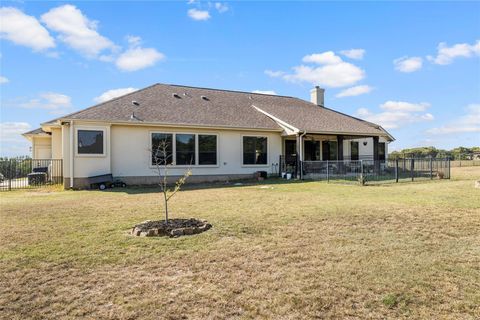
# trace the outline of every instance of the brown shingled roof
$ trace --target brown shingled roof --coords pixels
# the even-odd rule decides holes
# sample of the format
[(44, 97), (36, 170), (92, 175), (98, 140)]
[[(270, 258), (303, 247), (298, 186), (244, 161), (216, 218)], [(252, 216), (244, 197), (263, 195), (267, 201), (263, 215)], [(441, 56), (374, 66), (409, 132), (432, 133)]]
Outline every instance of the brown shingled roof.
[[(140, 90), (65, 116), (60, 119), (87, 120), (114, 122), (139, 121), (149, 123), (223, 127), (278, 130), (281, 128), (271, 118), (255, 109), (254, 106), (283, 121), (303, 131), (323, 133), (342, 133), (378, 135), (382, 136), (389, 135), (382, 128), (370, 123), (311, 103), (294, 97), (259, 94), (244, 92), (184, 86), (163, 84), (157, 84)], [(138, 106), (133, 105), (132, 101), (139, 102)]]

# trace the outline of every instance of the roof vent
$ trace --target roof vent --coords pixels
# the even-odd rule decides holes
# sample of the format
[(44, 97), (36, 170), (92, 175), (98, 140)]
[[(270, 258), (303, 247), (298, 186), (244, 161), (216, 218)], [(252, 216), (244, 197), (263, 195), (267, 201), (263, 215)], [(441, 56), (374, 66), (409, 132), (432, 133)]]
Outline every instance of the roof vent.
[(201, 98), (204, 100), (209, 101), (209, 98), (206, 96), (202, 95)]
[(132, 102), (132, 105), (137, 106), (141, 105), (136, 101), (134, 99)]
[(141, 120), (135, 115), (135, 111), (134, 113), (133, 111), (130, 117), (130, 120), (141, 121), (143, 120)]
[(172, 96), (178, 99), (181, 99), (181, 96), (179, 94), (175, 93), (171, 94), (174, 95)]

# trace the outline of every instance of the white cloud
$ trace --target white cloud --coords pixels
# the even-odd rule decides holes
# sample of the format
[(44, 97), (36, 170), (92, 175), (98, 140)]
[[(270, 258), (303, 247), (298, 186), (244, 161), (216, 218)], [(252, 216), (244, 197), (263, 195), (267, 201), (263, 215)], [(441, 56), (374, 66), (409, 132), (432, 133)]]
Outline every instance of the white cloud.
[(308, 55), (304, 57), (303, 57), (302, 61), (306, 63), (327, 64), (338, 64), (342, 62), (342, 59), (333, 52), (331, 51), (327, 51), (327, 52)]
[(468, 58), (476, 55), (479, 56), (480, 54), (480, 40), (478, 40), (473, 44), (464, 43), (456, 44), (450, 47), (448, 47), (446, 43), (443, 42), (438, 45), (437, 50), (437, 57), (427, 56), (428, 60), (436, 64), (442, 65), (446, 65), (452, 63), (455, 58), (461, 57)]
[(138, 90), (137, 88), (127, 87), (129, 88), (124, 88), (112, 89), (104, 92), (99, 96), (94, 98), (95, 103), (101, 103), (107, 101), (108, 101), (117, 97), (122, 96), (127, 94)]
[(48, 28), (59, 33), (59, 39), (82, 54), (90, 58), (95, 58), (103, 51), (107, 49), (112, 50), (116, 50), (114, 43), (97, 32), (97, 22), (88, 19), (79, 9), (72, 5), (65, 5), (54, 8), (41, 16), (41, 20), (45, 23)]
[(30, 124), (23, 122), (2, 122), (0, 125), (0, 156), (6, 156), (27, 155), (28, 153), (29, 143), (25, 138), (20, 135), (31, 130)]
[(352, 49), (348, 50), (344, 50), (340, 51), (341, 54), (351, 59), (359, 60), (363, 59), (364, 56), (366, 52), (364, 49)]
[(51, 92), (47, 92), (39, 95), (39, 97), (31, 99), (25, 102), (20, 103), (18, 106), (23, 108), (30, 109), (41, 109), (49, 111), (49, 113), (54, 114), (61, 114), (67, 111), (72, 108), (71, 98), (68, 96), (63, 94)]
[(129, 49), (121, 54), (117, 59), (115, 63), (118, 68), (123, 71), (135, 71), (149, 67), (155, 65), (157, 62), (165, 59), (165, 55), (153, 48), (147, 48), (135, 47)]
[(335, 96), (339, 98), (343, 97), (356, 96), (368, 93), (372, 91), (373, 89), (373, 87), (366, 85), (358, 85), (360, 86), (356, 86), (348, 88), (342, 91)]
[(422, 68), (423, 63), (423, 59), (420, 57), (410, 57), (404, 56), (393, 61), (396, 70), (401, 71), (399, 72), (410, 73), (416, 71)]
[(275, 91), (271, 90), (255, 90), (251, 92), (254, 93), (261, 94), (272, 95), (277, 95), (277, 93)]
[(430, 107), (430, 104), (425, 102), (421, 103), (412, 103), (400, 101), (387, 101), (381, 105), (380, 104), (380, 108), (385, 110), (392, 111), (397, 111), (416, 112), (420, 112), (424, 111)]
[(364, 107), (357, 110), (356, 115), (361, 118), (380, 125), (386, 129), (396, 129), (412, 123), (428, 121), (432, 121), (435, 117), (430, 113), (423, 113), (430, 105), (427, 103), (413, 103), (393, 101), (388, 101), (379, 106), (383, 111), (378, 113), (374, 113)]
[(275, 71), (269, 70), (265, 70), (264, 73), (269, 76), (272, 77), (281, 77), (286, 74), (284, 73), (286, 72), (280, 71)]
[(444, 126), (434, 128), (427, 130), (427, 133), (437, 135), (447, 134), (464, 133), (480, 133), (480, 104), (471, 104), (465, 108), (466, 110), (466, 114), (454, 120), (450, 123)]
[(206, 10), (193, 9), (195, 8), (191, 9), (189, 9), (187, 13), (190, 18), (197, 21), (205, 21), (209, 19), (211, 17), (208, 11)]
[(272, 77), (280, 77), (286, 81), (295, 82), (308, 82), (314, 85), (317, 85), (329, 87), (341, 87), (353, 85), (365, 77), (365, 72), (360, 68), (350, 63), (345, 62), (331, 51), (308, 55), (301, 60), (305, 63), (313, 63), (321, 66), (317, 66), (301, 65), (293, 67), (293, 73), (289, 74), (281, 71), (265, 71), (266, 74)]
[(9, 82), (9, 79), (3, 76), (0, 76), (0, 84), (4, 84)]
[(55, 47), (55, 42), (48, 32), (39, 22), (35, 17), (24, 14), (23, 12), (15, 8), (9, 7), (0, 8), (0, 38), (6, 39), (11, 41), (18, 45), (26, 46), (31, 48), (35, 51), (40, 51)]
[(227, 4), (225, 3), (216, 2), (215, 5), (215, 7), (219, 13), (223, 13), (229, 10), (229, 8)]

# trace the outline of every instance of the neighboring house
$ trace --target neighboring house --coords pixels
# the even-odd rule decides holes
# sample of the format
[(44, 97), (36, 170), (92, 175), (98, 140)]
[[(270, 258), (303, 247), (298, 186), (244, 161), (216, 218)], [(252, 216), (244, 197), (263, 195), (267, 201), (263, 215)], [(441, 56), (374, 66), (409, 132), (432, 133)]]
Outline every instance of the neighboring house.
[(192, 167), (191, 181), (210, 181), (252, 177), (252, 172), (261, 171), (277, 173), (280, 156), (298, 154), (300, 160), (384, 159), (388, 153), (387, 144), (394, 138), (379, 126), (324, 107), (324, 90), (318, 87), (311, 91), (311, 102), (292, 97), (173, 85), (157, 84), (91, 107), (42, 124), (40, 128), (24, 134), (32, 143), (32, 158), (63, 159), (64, 187), (82, 188), (87, 186), (86, 177), (110, 173), (130, 184), (149, 184), (158, 183), (150, 150), (154, 149), (160, 140), (165, 139), (169, 142), (169, 150), (174, 165), (170, 171), (171, 176), (182, 175), (186, 167)]

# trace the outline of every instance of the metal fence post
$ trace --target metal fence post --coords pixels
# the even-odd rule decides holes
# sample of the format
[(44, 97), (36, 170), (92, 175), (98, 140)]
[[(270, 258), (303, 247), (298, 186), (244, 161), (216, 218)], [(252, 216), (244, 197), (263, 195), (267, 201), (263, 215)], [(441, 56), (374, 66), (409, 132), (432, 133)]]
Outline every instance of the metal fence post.
[(398, 169), (398, 163), (399, 165), (398, 157), (395, 161), (395, 179), (397, 184), (399, 180)]
[(414, 181), (414, 160), (412, 157), (411, 162), (410, 168), (411, 172), (411, 181)]
[(433, 167), (433, 161), (431, 157), (430, 160), (430, 178), (432, 181), (433, 177), (433, 170), (432, 165)]
[(329, 162), (327, 159), (327, 182), (329, 182)]
[(8, 171), (8, 190), (11, 191), (12, 174), (12, 159), (9, 160)]
[(363, 164), (363, 160), (360, 160), (360, 164), (361, 168), (359, 169), (361, 169), (360, 174), (360, 183), (362, 186), (365, 180), (364, 179)]

